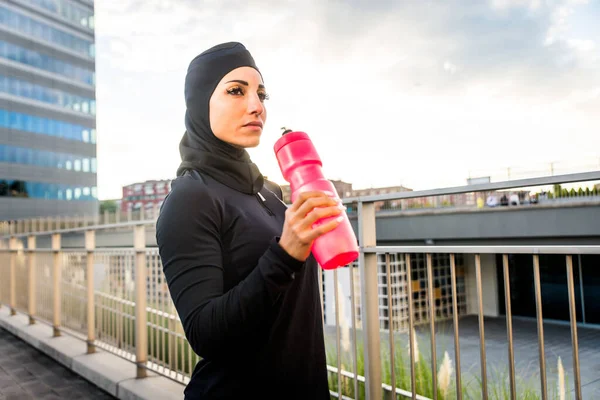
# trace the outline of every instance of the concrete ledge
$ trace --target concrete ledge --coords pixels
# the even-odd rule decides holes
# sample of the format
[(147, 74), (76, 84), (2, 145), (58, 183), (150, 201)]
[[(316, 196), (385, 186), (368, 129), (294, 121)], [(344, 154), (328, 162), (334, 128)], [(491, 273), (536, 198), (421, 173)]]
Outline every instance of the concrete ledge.
[(156, 399), (184, 399), (183, 390), (185, 386), (169, 379), (157, 376), (148, 377), (143, 379), (131, 379), (121, 382), (118, 387), (118, 398), (125, 400)]
[(87, 344), (75, 338), (67, 336), (63, 336), (59, 337), (52, 337), (46, 338), (40, 341), (40, 350), (66, 367), (72, 370), (73, 358), (83, 354), (87, 351)]
[(67, 335), (53, 337), (52, 327), (38, 322), (30, 326), (28, 316), (18, 313), (14, 316), (10, 316), (9, 309), (3, 305), (0, 309), (0, 327), (8, 331), (33, 347), (39, 350), (100, 388), (119, 399), (128, 400), (165, 399), (183, 399), (183, 393), (184, 385), (167, 378), (148, 371), (148, 378), (136, 379), (136, 364), (108, 352), (98, 349), (95, 354), (86, 354), (86, 342)]
[(116, 397), (118, 392), (117, 387), (121, 381), (135, 377), (136, 365), (112, 354), (98, 350), (97, 353), (81, 355), (74, 358), (72, 362), (72, 369), (73, 371), (102, 389)]

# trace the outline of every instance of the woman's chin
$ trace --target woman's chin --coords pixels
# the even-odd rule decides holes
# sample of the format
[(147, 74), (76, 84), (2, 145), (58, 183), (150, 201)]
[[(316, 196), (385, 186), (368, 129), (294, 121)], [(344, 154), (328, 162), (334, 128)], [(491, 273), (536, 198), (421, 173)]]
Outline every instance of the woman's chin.
[(255, 135), (250, 135), (246, 137), (242, 144), (244, 148), (252, 148), (256, 147), (260, 144), (261, 134), (262, 133), (259, 133)]

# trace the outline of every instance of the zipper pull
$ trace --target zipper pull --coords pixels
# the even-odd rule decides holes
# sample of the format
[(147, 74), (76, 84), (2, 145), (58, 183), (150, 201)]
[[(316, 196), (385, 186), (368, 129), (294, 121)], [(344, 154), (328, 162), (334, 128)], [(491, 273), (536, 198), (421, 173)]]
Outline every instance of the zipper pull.
[(266, 210), (269, 215), (273, 216), (274, 214), (269, 208), (266, 204), (266, 200), (263, 195), (259, 192), (257, 192), (257, 198), (258, 198), (260, 203)]

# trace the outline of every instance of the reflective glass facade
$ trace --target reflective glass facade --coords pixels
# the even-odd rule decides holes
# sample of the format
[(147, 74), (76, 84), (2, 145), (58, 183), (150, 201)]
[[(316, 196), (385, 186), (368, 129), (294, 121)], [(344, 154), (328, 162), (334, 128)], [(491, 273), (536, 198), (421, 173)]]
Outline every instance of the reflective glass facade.
[(67, 0), (21, 0), (24, 2), (36, 7), (42, 8), (46, 11), (56, 14), (70, 22), (74, 23), (87, 28), (94, 29), (94, 16), (92, 11), (82, 6), (77, 5)]
[(21, 113), (0, 109), (0, 127), (25, 131), (33, 133), (47, 135), (66, 139), (79, 141), (87, 143), (96, 143), (96, 131), (93, 129), (57, 120), (39, 117)]
[(96, 105), (94, 100), (70, 94), (63, 91), (31, 83), (26, 81), (11, 77), (0, 75), (0, 92), (6, 93), (17, 96), (31, 99), (66, 108), (74, 111), (81, 112), (86, 114), (95, 115), (96, 111)]
[(92, 187), (60, 184), (4, 179), (0, 178), (0, 197), (16, 197), (75, 201), (93, 201), (97, 200), (97, 187)]
[(33, 50), (28, 49), (0, 40), (0, 57), (6, 58), (27, 65), (70, 78), (89, 85), (95, 85), (95, 73), (88, 69), (76, 66)]
[(96, 185), (97, 174), (95, 117), (96, 113), (94, 46), (95, 42), (93, 6), (91, 2), (78, 0), (12, 0), (0, 2), (0, 30), (13, 33), (2, 35), (0, 42), (0, 60), (3, 64), (0, 74), (0, 96), (3, 102), (0, 111), (0, 221), (62, 215), (95, 215), (99, 210)]
[(60, 153), (44, 150), (34, 149), (0, 144), (0, 162), (5, 162), (9, 163), (30, 165), (76, 171), (77, 172), (87, 172), (96, 173), (96, 159), (79, 155)]
[(53, 44), (76, 52), (89, 57), (94, 57), (94, 46), (92, 40), (87, 40), (49, 25), (38, 20), (14, 11), (6, 7), (0, 5), (0, 24), (8, 27), (15, 31), (34, 38), (43, 40)]

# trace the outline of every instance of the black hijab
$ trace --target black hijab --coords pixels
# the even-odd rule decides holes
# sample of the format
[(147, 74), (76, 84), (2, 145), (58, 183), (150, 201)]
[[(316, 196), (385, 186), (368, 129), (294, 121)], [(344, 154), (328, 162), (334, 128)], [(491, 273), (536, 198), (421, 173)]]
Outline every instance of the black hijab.
[(221, 140), (215, 136), (210, 126), (209, 111), (209, 101), (216, 87), (222, 78), (231, 71), (239, 67), (251, 67), (260, 72), (255, 64), (253, 57), (241, 43), (229, 42), (217, 45), (203, 52), (192, 60), (188, 68), (185, 83), (185, 94), (186, 108), (185, 121), (186, 131), (180, 143), (179, 149), (182, 161), (177, 171), (177, 176), (181, 176), (187, 170), (193, 169), (205, 173), (220, 182), (234, 189), (247, 194), (256, 194), (263, 186), (264, 181), (258, 167), (250, 160), (250, 156), (244, 148), (236, 147)]

